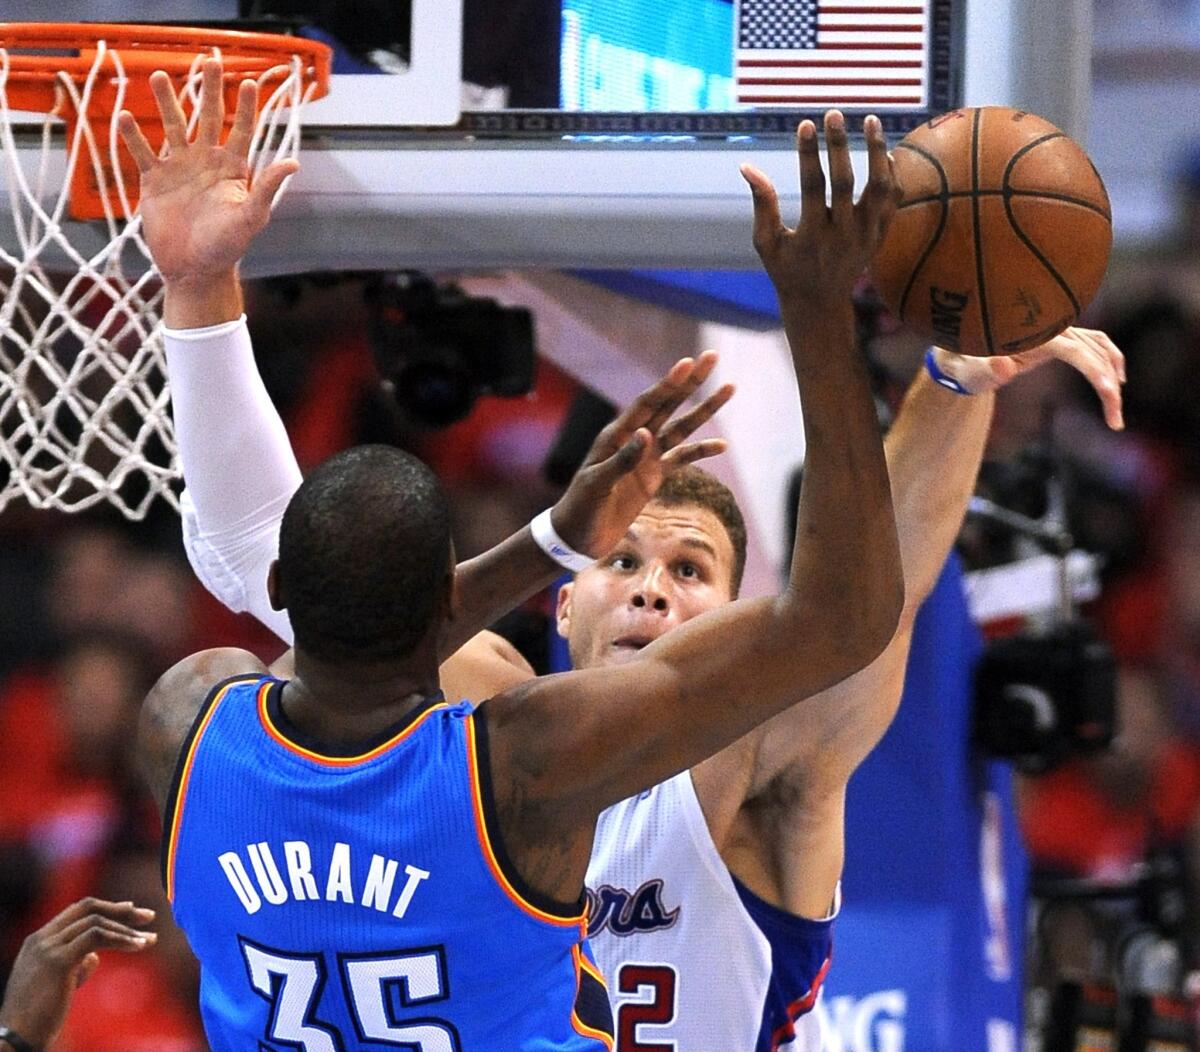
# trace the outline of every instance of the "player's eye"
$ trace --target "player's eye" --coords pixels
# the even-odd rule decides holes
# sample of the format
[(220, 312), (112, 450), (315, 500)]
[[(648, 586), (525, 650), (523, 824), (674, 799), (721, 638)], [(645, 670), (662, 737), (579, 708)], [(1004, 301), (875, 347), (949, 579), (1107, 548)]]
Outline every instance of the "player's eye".
[(609, 558), (609, 566), (614, 569), (622, 571), (629, 571), (636, 568), (636, 562), (632, 555), (624, 554), (616, 554)]
[(690, 579), (698, 579), (701, 575), (699, 569), (695, 564), (688, 562), (679, 564), (678, 572), (682, 577)]

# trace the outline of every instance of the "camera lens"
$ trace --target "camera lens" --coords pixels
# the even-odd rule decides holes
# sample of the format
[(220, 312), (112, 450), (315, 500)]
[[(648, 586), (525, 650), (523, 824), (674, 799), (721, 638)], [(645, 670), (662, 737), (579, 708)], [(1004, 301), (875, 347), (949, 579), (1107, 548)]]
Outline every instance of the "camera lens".
[(404, 365), (395, 378), (395, 396), (403, 409), (415, 420), (430, 427), (442, 427), (463, 419), (470, 413), (475, 397), (473, 380), (465, 368), (451, 361), (421, 360)]

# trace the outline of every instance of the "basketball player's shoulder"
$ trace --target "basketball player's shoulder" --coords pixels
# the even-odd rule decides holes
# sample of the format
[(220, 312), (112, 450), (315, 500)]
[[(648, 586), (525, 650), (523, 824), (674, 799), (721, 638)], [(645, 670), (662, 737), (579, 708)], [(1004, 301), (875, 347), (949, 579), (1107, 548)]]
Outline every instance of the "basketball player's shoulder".
[(268, 674), (267, 666), (252, 653), (236, 648), (215, 648), (195, 653), (180, 661), (161, 676), (144, 700), (138, 727), (138, 750), (144, 775), (157, 800), (162, 803), (167, 794), (178, 753), (206, 699), (217, 684), (239, 677), (254, 678)]
[(468, 699), (478, 702), (482, 701), (531, 679), (536, 674), (528, 662), (510, 642), (493, 632), (485, 631), (473, 637), (442, 663), (440, 670), (440, 680), (446, 697), (451, 700)]

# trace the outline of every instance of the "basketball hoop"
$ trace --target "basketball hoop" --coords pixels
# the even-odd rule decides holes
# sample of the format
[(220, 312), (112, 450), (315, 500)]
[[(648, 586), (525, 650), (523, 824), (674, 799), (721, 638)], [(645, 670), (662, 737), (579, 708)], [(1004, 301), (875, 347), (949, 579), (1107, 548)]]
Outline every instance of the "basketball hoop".
[[(77, 23), (0, 23), (0, 188), (8, 194), (16, 245), (0, 242), (0, 509), (20, 494), (34, 507), (78, 511), (107, 499), (131, 519), (142, 519), (157, 494), (177, 507), (175, 450), (160, 329), (161, 283), (141, 234), (137, 206), (138, 173), (118, 134), (117, 114), (130, 110), (155, 150), (162, 144), (162, 124), (147, 80), (159, 68), (171, 75), (191, 128), (198, 115), (202, 63), (212, 55), (223, 60), (227, 123), (232, 119), (239, 82), (250, 77), (259, 82), (259, 112), (249, 157), (252, 178), (273, 162), (298, 153), (303, 104), (328, 92), (331, 53), (324, 44), (292, 36), (160, 25)], [(17, 138), (15, 113), (44, 113), (39, 132)]]

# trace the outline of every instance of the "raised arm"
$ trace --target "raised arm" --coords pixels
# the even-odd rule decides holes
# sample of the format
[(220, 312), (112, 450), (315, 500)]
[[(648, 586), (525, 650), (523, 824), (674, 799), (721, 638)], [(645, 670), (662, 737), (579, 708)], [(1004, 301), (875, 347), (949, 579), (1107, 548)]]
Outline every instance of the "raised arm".
[(762, 173), (744, 168), (755, 202), (755, 245), (777, 290), (803, 403), (809, 463), (798, 514), (799, 524), (788, 586), (781, 596), (733, 603), (678, 626), (626, 665), (549, 677), (500, 696), (485, 706), (500, 812), (512, 818), (506, 832), (519, 846), (531, 837), (567, 836), (576, 848), (586, 817), (713, 754), (798, 699), (828, 688), (876, 658), (895, 632), (903, 600), (901, 570), (886, 467), (865, 366), (855, 345), (850, 292), (894, 211), (897, 192), (879, 120), (866, 120), (870, 177), (859, 204), (853, 203), (853, 177), (843, 117), (834, 111), (825, 117), (833, 202), (828, 208), (815, 126), (806, 120), (798, 131), (803, 215), (796, 231), (782, 226), (775, 191)]
[[(945, 389), (922, 368), (910, 388), (885, 444), (905, 585), (905, 605), (895, 637), (876, 661), (803, 708), (784, 713), (749, 737), (742, 748), (752, 757), (732, 757), (730, 761), (753, 773), (745, 795), (772, 794), (777, 779), (788, 779), (790, 789), (818, 795), (840, 790), (889, 726), (899, 704), (915, 616), (936, 583), (963, 520), (983, 456), (994, 407), (994, 392), (1021, 374), (1056, 359), (1076, 368), (1095, 388), (1110, 427), (1122, 427), (1120, 386), (1124, 376), (1123, 356), (1103, 332), (1071, 328), (1045, 345), (1009, 357), (970, 358), (936, 350), (940, 370), (972, 393), (966, 396)], [(726, 795), (730, 781), (724, 772), (706, 772), (697, 780), (702, 799)]]
[[(141, 211), (146, 239), (164, 280), (167, 354), (180, 456), (188, 488), (184, 503), (184, 530), (189, 558), (205, 586), (234, 611), (249, 611), (288, 643), (292, 636), (285, 612), (272, 610), (266, 588), (267, 571), (277, 552), (279, 522), (301, 476), (282, 423), (261, 382), (244, 322), (237, 264), (270, 217), (270, 202), (284, 179), (297, 169), (293, 160), (272, 165), (250, 186), (246, 161), (256, 97), (254, 82), (243, 83), (230, 136), (222, 145), (221, 65), (214, 59), (205, 64), (200, 118), (195, 138), (188, 140), (184, 116), (166, 75), (150, 78), (167, 135), (168, 154), (156, 157), (132, 119), (123, 116), (120, 128), (142, 174)], [(691, 437), (733, 394), (726, 384), (677, 417), (673, 415), (707, 382), (717, 359), (713, 353), (682, 359), (603, 431), (551, 516), (558, 535), (579, 552), (601, 554), (618, 538), (669, 471), (723, 451), (722, 440), (689, 441)], [(459, 615), (449, 623), (441, 652), (446, 655), (562, 572), (544, 553), (526, 528), (485, 554), (459, 565)]]
[(253, 81), (241, 85), (236, 114), (226, 143), (220, 142), (224, 118), (220, 63), (211, 60), (205, 67), (200, 118), (192, 141), (169, 78), (158, 72), (150, 80), (163, 123), (167, 153), (157, 157), (128, 113), (121, 116), (120, 131), (141, 173), (141, 215), (146, 241), (164, 282), (165, 342), (177, 439), (187, 486), (183, 503), (183, 522), (188, 556), (203, 583), (236, 612), (249, 609), (282, 638), (291, 641), (287, 618), (271, 610), (266, 591), (266, 574), (276, 546), (278, 519), (301, 479), (285, 430), (259, 378), (243, 316), (243, 299), (236, 266), (269, 217), (271, 203), (283, 181), (298, 168), (292, 159), (271, 164), (250, 186), (247, 160), (258, 91)]

